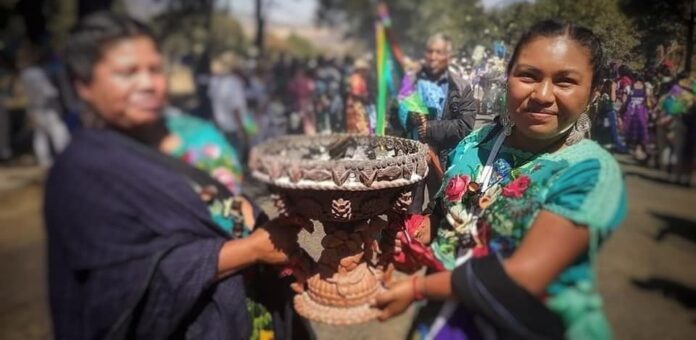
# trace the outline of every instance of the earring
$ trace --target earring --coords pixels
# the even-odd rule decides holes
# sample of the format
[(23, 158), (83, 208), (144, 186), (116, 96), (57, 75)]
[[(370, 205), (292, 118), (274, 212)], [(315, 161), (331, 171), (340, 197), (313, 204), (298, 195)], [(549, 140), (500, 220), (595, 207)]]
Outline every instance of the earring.
[(510, 118), (510, 114), (507, 110), (503, 110), (500, 114), (500, 122), (503, 128), (503, 131), (507, 137), (510, 135), (515, 124)]
[(587, 112), (589, 111), (589, 106), (588, 109), (583, 112), (578, 119), (574, 124), (565, 142), (566, 145), (569, 146), (577, 143), (584, 139), (589, 132), (591, 128), (591, 121), (589, 116)]
[(500, 118), (500, 122), (503, 128), (503, 131), (506, 137), (510, 135), (515, 124), (510, 118), (510, 114), (507, 107), (507, 97), (508, 89), (506, 84), (506, 89), (505, 94), (503, 98), (501, 106), (501, 110), (499, 114)]

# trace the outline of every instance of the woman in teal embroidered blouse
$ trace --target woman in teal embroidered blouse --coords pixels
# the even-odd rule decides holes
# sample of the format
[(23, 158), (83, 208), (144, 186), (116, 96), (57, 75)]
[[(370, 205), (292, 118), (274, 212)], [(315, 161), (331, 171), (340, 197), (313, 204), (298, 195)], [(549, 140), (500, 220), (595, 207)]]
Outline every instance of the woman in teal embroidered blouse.
[[(440, 313), (450, 321), (433, 327), (430, 334), (433, 338), (472, 339), (531, 338), (607, 339), (612, 335), (602, 310), (593, 265), (596, 248), (621, 222), (627, 210), (621, 169), (613, 157), (594, 142), (583, 138), (589, 128), (587, 113), (593, 91), (601, 81), (604, 58), (600, 41), (590, 30), (573, 25), (546, 21), (535, 25), (521, 38), (508, 65), (507, 109), (496, 126), (483, 127), (464, 138), (450, 156), (450, 163), (438, 199), (443, 217), (431, 246), (434, 255), (449, 270), (400, 282), (378, 297), (375, 305), (383, 309), (382, 320), (400, 313), (413, 301), (421, 298), (456, 301), (462, 305)], [(439, 222), (435, 212), (423, 227)]]

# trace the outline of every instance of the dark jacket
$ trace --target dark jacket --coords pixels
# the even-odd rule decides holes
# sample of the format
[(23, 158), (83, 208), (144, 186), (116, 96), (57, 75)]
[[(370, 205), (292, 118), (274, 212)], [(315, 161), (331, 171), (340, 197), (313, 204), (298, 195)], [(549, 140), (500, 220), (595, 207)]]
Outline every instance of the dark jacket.
[[(426, 133), (425, 142), (435, 147), (439, 150), (448, 150), (454, 148), (459, 142), (463, 138), (473, 130), (475, 120), (477, 112), (477, 108), (472, 89), (462, 78), (453, 76), (447, 71), (448, 93), (444, 106), (441, 120), (432, 120), (428, 121), (428, 127)], [(418, 79), (425, 76), (425, 72), (420, 72)]]
[[(473, 95), (472, 87), (461, 78), (448, 71), (442, 76), (440, 81), (448, 81), (448, 91), (446, 100), (444, 104), (442, 115), (440, 120), (429, 120), (427, 127), (425, 139), (423, 141), (436, 149), (442, 164), (445, 168), (449, 152), (466, 136), (474, 129), (475, 121), (477, 113), (477, 105)], [(422, 79), (428, 79), (428, 74), (424, 71), (420, 71), (416, 77), (416, 82)]]

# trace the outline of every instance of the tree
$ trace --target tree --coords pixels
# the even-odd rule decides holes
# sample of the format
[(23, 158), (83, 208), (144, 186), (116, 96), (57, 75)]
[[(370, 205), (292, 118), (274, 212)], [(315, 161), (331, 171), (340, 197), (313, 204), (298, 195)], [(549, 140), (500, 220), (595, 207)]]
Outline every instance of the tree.
[(315, 55), (317, 51), (312, 43), (308, 40), (292, 32), (286, 39), (288, 50), (292, 55), (303, 57), (309, 57)]
[[(353, 0), (349, 1), (335, 0), (320, 0), (317, 12), (317, 24), (335, 27), (339, 26), (346, 27), (346, 37), (372, 41), (374, 37), (375, 11), (376, 1), (368, 0)], [(407, 53), (414, 51), (414, 43), (408, 31), (421, 25), (418, 21), (420, 8), (424, 3), (428, 3), (432, 1), (424, 2), (401, 0), (387, 1), (392, 22), (392, 30), (396, 39)]]
[[(550, 19), (574, 22), (590, 28), (604, 39), (611, 58), (622, 62), (638, 64), (642, 60), (634, 52), (634, 48), (639, 42), (632, 21), (622, 10), (619, 0), (538, 0), (533, 3), (522, 2), (491, 10), (485, 10), (480, 0), (441, 0), (422, 2), (399, 0), (387, 1), (391, 13), (393, 29), (397, 33), (397, 39), (407, 52), (420, 52), (425, 39), (432, 33), (443, 32), (452, 37), (455, 47), (459, 49), (470, 49), (479, 44), (489, 47), (495, 39), (514, 43), (524, 31), (536, 21)], [(374, 1), (363, 0), (346, 2), (335, 0), (320, 0), (318, 18), (320, 23), (329, 23), (346, 22), (352, 36), (372, 36)]]
[[(672, 41), (679, 41), (678, 45), (686, 46), (688, 58), (673, 52), (672, 58), (680, 65), (683, 58), (685, 66), (690, 70), (693, 47), (693, 32), (689, 32), (693, 27), (693, 1), (689, 0), (656, 1), (646, 0), (625, 0), (621, 2), (621, 7), (626, 14), (632, 17), (635, 23), (635, 29), (640, 37), (639, 43), (636, 47), (636, 51), (646, 56), (654, 64), (661, 62), (658, 57), (657, 51), (668, 46), (672, 45)], [(673, 46), (672, 52), (680, 51), (680, 46)]]

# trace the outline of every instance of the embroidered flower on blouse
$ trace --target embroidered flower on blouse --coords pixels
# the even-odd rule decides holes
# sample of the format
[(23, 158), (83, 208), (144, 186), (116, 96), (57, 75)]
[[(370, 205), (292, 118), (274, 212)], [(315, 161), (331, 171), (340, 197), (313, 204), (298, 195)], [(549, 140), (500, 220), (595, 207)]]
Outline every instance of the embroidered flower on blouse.
[(524, 175), (517, 178), (513, 181), (503, 188), (502, 193), (503, 196), (513, 198), (520, 198), (525, 192), (529, 187), (531, 181), (529, 177)]
[(203, 147), (202, 152), (205, 156), (206, 157), (210, 159), (215, 159), (219, 158), (222, 154), (222, 151), (220, 147), (216, 145), (212, 144), (208, 144)]
[(188, 164), (194, 164), (196, 163), (198, 159), (197, 160), (196, 153), (192, 150), (188, 150), (190, 151), (186, 151), (181, 157), (182, 161), (183, 161)]
[(229, 168), (223, 167), (216, 167), (212, 172), (212, 177), (214, 178), (227, 187), (231, 192), (236, 193), (237, 187), (236, 189), (236, 184), (237, 180), (235, 176)]
[(470, 177), (466, 175), (460, 175), (450, 179), (448, 183), (444, 193), (447, 200), (451, 202), (457, 202), (461, 201), (463, 195), (466, 191), (470, 181)]
[(473, 214), (469, 213), (463, 205), (459, 204), (455, 204), (449, 208), (446, 217), (447, 220), (450, 224), (455, 232), (461, 235), (469, 233), (475, 226), (476, 222)]

